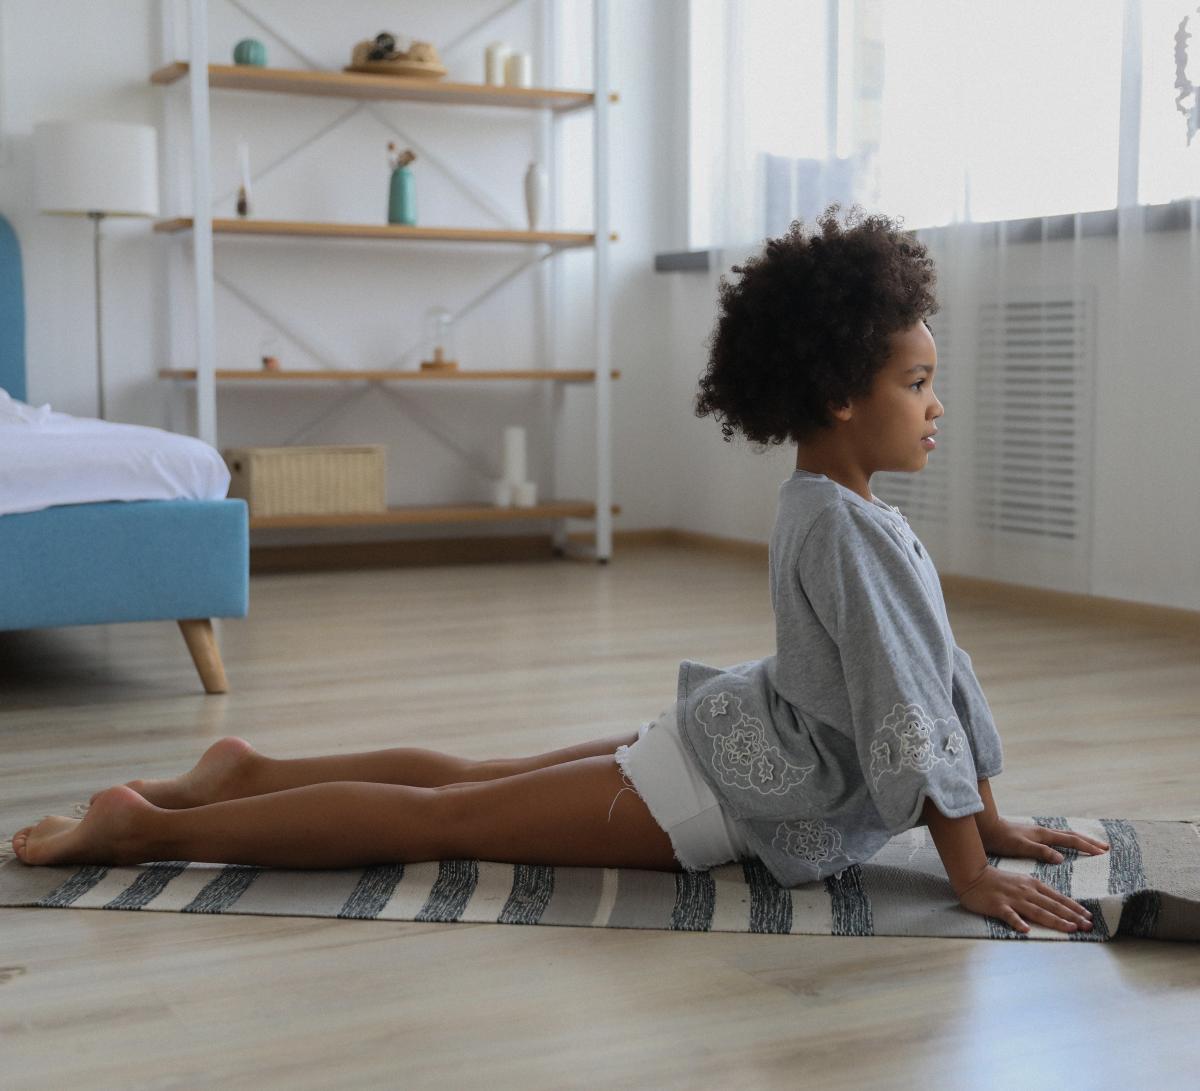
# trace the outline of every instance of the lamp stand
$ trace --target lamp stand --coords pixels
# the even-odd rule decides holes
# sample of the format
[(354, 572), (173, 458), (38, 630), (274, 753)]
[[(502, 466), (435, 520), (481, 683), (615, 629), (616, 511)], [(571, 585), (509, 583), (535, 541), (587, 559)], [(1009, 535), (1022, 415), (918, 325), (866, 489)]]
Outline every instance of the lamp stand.
[(90, 211), (87, 215), (92, 220), (94, 229), (93, 236), (95, 296), (96, 348), (97, 372), (97, 402), (99, 419), (106, 419), (103, 355), (100, 256), (100, 223), (106, 214), (101, 211)]

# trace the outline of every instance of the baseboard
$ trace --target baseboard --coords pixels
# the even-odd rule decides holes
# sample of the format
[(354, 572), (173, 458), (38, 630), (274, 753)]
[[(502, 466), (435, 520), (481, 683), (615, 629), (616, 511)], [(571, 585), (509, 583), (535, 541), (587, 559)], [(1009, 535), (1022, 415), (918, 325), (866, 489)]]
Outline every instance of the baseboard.
[[(944, 596), (964, 602), (993, 602), (999, 604), (1011, 604), (1081, 617), (1100, 622), (1147, 625), (1163, 632), (1200, 639), (1200, 612), (1100, 596), (1065, 592), (953, 574), (940, 575)], [(769, 560), (769, 546), (765, 543), (726, 538), (678, 529), (614, 532), (614, 552), (619, 544), (661, 544), (692, 549), (723, 552), (758, 558), (766, 565)], [(571, 540), (582, 544), (594, 542), (594, 535), (588, 532), (571, 535)]]
[(417, 567), (545, 560), (554, 558), (553, 541), (551, 535), (518, 535), (514, 536), (488, 536), (442, 539), (391, 540), (371, 542), (252, 547), (250, 551), (250, 573), (255, 574), (300, 571), (316, 571), (396, 567)]
[[(613, 531), (614, 553), (617, 546), (642, 545), (668, 545), (697, 550), (727, 552), (761, 559), (765, 563), (769, 558), (769, 549), (766, 543), (727, 538), (671, 528)], [(569, 541), (581, 545), (594, 546), (595, 536), (593, 532), (584, 531), (568, 535)]]

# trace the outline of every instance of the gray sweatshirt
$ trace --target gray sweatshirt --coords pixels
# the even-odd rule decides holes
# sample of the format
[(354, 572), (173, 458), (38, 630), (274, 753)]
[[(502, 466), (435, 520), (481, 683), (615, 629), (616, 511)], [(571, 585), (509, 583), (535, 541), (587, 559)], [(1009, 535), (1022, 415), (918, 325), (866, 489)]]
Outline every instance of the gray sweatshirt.
[(780, 487), (778, 510), (770, 544), (770, 591), (776, 619), (776, 655), (720, 669), (685, 660), (679, 668), (679, 730), (702, 775), (776, 880), (786, 887), (820, 879), (873, 856), (891, 837), (920, 823), (926, 797), (947, 817), (962, 817), (984, 810), (976, 782), (1002, 772), (1002, 748), (991, 713), (967, 654), (955, 644), (934, 563), (900, 512), (877, 498), (872, 503), (823, 475), (799, 470)]

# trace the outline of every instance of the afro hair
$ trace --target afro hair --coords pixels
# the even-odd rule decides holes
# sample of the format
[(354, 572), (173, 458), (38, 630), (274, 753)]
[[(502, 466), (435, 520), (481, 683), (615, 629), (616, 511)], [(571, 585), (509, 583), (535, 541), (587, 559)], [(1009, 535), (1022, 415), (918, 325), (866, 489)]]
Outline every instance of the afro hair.
[(710, 355), (695, 404), (696, 417), (715, 416), (728, 443), (736, 431), (760, 446), (804, 441), (834, 423), (831, 408), (867, 394), (888, 357), (891, 334), (906, 330), (937, 311), (934, 264), (924, 244), (899, 229), (899, 222), (877, 213), (864, 218), (860, 205), (850, 208), (843, 226), (835, 216), (841, 205), (834, 203), (818, 218), (820, 232), (809, 237), (799, 219), (780, 237), (768, 239), (762, 252), (731, 271), (742, 275), (735, 284), (722, 275), (719, 285), (719, 314), (708, 345)]

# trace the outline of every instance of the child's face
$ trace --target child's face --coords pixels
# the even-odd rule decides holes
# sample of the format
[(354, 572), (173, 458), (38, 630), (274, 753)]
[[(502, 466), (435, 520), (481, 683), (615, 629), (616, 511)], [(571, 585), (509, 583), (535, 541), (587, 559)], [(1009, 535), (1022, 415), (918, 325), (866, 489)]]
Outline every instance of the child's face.
[(911, 471), (923, 469), (930, 456), (930, 447), (921, 441), (936, 430), (935, 420), (945, 412), (933, 391), (938, 356), (934, 340), (925, 323), (919, 322), (909, 329), (892, 335), (890, 355), (886, 365), (876, 374), (869, 397), (853, 401), (853, 412), (848, 422), (872, 472), (879, 470)]

